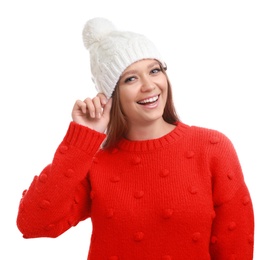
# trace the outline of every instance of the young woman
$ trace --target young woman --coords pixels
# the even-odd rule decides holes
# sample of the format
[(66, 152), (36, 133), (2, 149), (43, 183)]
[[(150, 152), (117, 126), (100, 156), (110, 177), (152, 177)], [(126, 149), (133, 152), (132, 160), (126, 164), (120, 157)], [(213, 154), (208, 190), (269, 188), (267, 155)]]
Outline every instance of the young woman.
[(26, 238), (45, 237), (56, 237), (85, 219), (91, 218), (93, 227), (88, 259), (141, 260), (147, 259), (184, 260), (236, 259), (253, 260), (254, 231), (254, 219), (252, 203), (236, 152), (230, 140), (223, 134), (218, 131), (184, 124), (177, 117), (172, 98), (171, 86), (166, 73), (166, 66), (154, 45), (145, 36), (130, 32), (117, 31), (110, 21), (102, 18), (94, 18), (86, 23), (83, 33), (85, 46), (90, 51), (91, 72), (99, 94), (95, 97), (75, 102), (72, 112), (72, 120), (64, 138), (56, 150), (52, 163), (45, 167), (39, 176), (35, 177), (29, 188), (24, 193), (20, 203), (17, 221), (18, 228)]

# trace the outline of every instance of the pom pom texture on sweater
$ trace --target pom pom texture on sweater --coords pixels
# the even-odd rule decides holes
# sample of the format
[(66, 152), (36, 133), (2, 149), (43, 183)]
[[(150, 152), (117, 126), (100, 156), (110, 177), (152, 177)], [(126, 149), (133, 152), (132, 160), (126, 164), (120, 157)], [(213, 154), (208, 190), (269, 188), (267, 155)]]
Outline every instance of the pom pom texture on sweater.
[(42, 170), (40, 175), (35, 177), (28, 190), (24, 192), (19, 208), (17, 224), (25, 238), (44, 237), (56, 237), (86, 218), (92, 218), (93, 230), (88, 259), (135, 260), (189, 260), (232, 259), (249, 260), (253, 259), (254, 232), (254, 220), (252, 203), (235, 150), (229, 139), (220, 132), (198, 127), (191, 127), (179, 122), (172, 132), (162, 138), (146, 141), (130, 141), (123, 139), (115, 149), (103, 150), (99, 147), (106, 136), (72, 122), (65, 137), (57, 149), (52, 163)]

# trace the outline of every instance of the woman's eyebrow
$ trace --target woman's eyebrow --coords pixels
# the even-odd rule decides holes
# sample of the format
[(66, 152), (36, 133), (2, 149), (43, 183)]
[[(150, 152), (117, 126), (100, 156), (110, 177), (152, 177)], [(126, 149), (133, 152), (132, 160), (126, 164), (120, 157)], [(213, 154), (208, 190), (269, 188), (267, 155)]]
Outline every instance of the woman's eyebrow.
[[(125, 72), (120, 76), (123, 77), (124, 77), (129, 74), (133, 74), (137, 73), (137, 70), (130, 70)], [(148, 70), (149, 69), (157, 65), (158, 65), (160, 64), (156, 61), (152, 63), (147, 66)]]
[(121, 76), (122, 78), (129, 74), (133, 74), (137, 73), (137, 70), (131, 70), (124, 72)]

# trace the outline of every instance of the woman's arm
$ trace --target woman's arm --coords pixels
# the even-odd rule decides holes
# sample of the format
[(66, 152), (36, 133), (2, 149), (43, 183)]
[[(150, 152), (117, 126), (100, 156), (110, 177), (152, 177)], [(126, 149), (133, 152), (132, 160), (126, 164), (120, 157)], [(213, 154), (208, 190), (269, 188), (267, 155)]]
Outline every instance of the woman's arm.
[(19, 229), (25, 238), (44, 237), (57, 237), (68, 229), (89, 216), (91, 204), (90, 193), (90, 186), (88, 178), (88, 174), (92, 161), (93, 156), (98, 150), (106, 135), (92, 130), (84, 126), (71, 122), (66, 135), (56, 151), (52, 163), (43, 169), (39, 176), (35, 176), (28, 190), (25, 191), (20, 202), (17, 220), (17, 224)]
[(219, 140), (214, 144), (212, 146), (213, 150), (210, 167), (211, 167), (212, 177), (213, 196), (214, 208), (216, 215), (213, 222), (211, 242), (210, 246), (211, 258), (217, 260), (232, 259), (253, 260), (254, 234), (254, 218), (253, 207), (250, 195), (244, 179), (241, 167), (235, 150), (230, 140), (221, 134), (216, 140)]

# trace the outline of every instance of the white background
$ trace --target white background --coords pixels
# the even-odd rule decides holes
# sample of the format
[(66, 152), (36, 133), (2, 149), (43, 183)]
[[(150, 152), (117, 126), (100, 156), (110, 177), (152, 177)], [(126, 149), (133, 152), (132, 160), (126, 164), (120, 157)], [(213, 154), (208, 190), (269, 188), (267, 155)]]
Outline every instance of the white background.
[(280, 194), (279, 183), (280, 163), (279, 89), (280, 85), (280, 9), (275, 0), (196, 1), (111, 0), (87, 1), (60, 0), (36, 1), (5, 0), (0, 3), (0, 106), (1, 115), (0, 140), (1, 158), (0, 171), (1, 177), (0, 190), (1, 194), (0, 235), (1, 242), (0, 259), (86, 259), (92, 225), (88, 219), (56, 239), (41, 238), (24, 240), (16, 226), (16, 218), (18, 205), (23, 190), (28, 187), (34, 175), (39, 174), (45, 165), (51, 162), (54, 151), (64, 136), (71, 118), (71, 109), (76, 99), (82, 99), (96, 94), (90, 75), (88, 53), (83, 46), (81, 34), (84, 24), (88, 19), (98, 16), (108, 17), (120, 29), (133, 31), (145, 34), (156, 44), (165, 58), (173, 88), (175, 104), (182, 121), (190, 125), (196, 125), (216, 129), (227, 135), (232, 141), (238, 153), (253, 201), (255, 213), (255, 260), (280, 259), (279, 243), (280, 223), (279, 202)]

